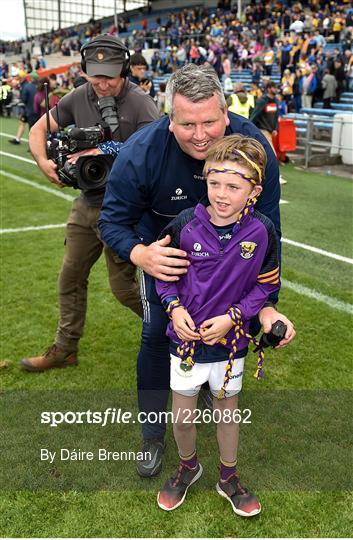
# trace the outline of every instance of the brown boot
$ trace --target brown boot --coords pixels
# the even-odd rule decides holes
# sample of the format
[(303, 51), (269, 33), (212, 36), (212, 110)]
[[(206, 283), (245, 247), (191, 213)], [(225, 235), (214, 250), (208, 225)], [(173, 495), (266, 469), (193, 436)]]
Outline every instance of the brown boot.
[(41, 356), (21, 359), (20, 366), (24, 369), (33, 372), (42, 372), (49, 369), (56, 368), (63, 368), (69, 366), (73, 366), (78, 365), (77, 352), (69, 352), (62, 349), (55, 344), (54, 344)]

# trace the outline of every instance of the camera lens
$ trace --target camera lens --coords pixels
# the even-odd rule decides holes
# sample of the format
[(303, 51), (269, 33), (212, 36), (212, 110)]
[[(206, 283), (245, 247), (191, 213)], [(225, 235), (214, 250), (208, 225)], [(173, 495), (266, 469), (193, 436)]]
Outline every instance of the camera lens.
[(112, 156), (107, 156), (101, 155), (99, 156), (86, 157), (84, 156), (80, 157), (77, 162), (78, 168), (77, 172), (79, 188), (85, 191), (101, 189), (104, 188), (111, 168), (113, 159)]
[(97, 184), (101, 184), (103, 180), (105, 180), (109, 172), (109, 170), (106, 165), (105, 161), (98, 160), (95, 158), (89, 158), (84, 164), (81, 171), (86, 180), (92, 183)]

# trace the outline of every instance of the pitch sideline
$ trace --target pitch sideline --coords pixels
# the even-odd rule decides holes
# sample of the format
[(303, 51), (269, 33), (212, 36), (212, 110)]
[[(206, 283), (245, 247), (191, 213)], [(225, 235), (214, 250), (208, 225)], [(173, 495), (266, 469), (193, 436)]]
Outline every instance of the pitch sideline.
[(302, 296), (305, 296), (325, 304), (332, 308), (345, 313), (353, 314), (353, 305), (336, 299), (323, 294), (313, 289), (311, 289), (303, 285), (283, 279), (281, 279), (281, 282), (284, 287), (289, 289)]
[[(306, 250), (343, 262), (353, 265), (353, 259), (336, 254), (310, 245), (290, 240), (286, 238), (282, 238), (282, 242), (286, 244), (295, 246), (300, 248)], [(0, 169), (0, 173), (11, 178), (16, 181), (29, 185), (36, 188), (41, 189), (54, 195), (70, 201), (74, 201), (74, 197), (56, 190), (18, 176), (8, 173), (2, 169)], [(30, 161), (23, 157), (23, 160)]]
[[(10, 137), (11, 139), (15, 138), (15, 135), (13, 134), (8, 133), (4, 132), (0, 132), (0, 136), (5, 137)], [(21, 141), (25, 142), (29, 142), (30, 141), (26, 138), (21, 137)]]
[(33, 226), (18, 228), (0, 229), (0, 235), (3, 234), (9, 234), (14, 233), (27, 232), (41, 230), (47, 230), (51, 229), (62, 228), (66, 226), (66, 222), (62, 224), (51, 224), (39, 226)]
[(72, 196), (61, 192), (57, 189), (52, 188), (27, 179), (13, 174), (0, 169), (0, 174), (13, 180), (46, 192), (56, 196), (72, 202), (76, 198)]

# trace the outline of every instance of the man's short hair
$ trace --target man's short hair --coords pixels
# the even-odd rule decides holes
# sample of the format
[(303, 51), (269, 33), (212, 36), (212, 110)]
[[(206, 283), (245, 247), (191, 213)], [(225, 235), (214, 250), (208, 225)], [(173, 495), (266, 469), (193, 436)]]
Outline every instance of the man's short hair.
[(266, 89), (272, 89), (277, 90), (277, 86), (275, 82), (271, 80), (269, 80), (266, 86)]
[[(222, 163), (226, 161), (237, 163), (247, 168), (250, 172), (257, 184), (262, 184), (264, 180), (267, 161), (267, 155), (263, 146), (260, 142), (253, 138), (238, 134), (225, 136), (211, 145), (207, 152), (203, 173), (206, 178), (206, 172), (209, 168), (211, 163)], [(261, 178), (256, 167), (252, 166), (250, 162), (254, 162), (260, 170)], [(247, 159), (236, 152), (238, 150), (245, 154)]]
[(209, 99), (216, 93), (219, 97), (220, 110), (223, 110), (226, 104), (222, 86), (216, 72), (212, 66), (207, 63), (197, 66), (196, 64), (190, 63), (180, 68), (172, 74), (167, 84), (166, 91), (166, 106), (171, 118), (173, 115), (173, 100), (176, 94), (180, 94), (189, 100), (194, 103)]
[(140, 53), (136, 53), (130, 56), (130, 66), (144, 66), (147, 68), (148, 68), (148, 64), (146, 60), (142, 54)]

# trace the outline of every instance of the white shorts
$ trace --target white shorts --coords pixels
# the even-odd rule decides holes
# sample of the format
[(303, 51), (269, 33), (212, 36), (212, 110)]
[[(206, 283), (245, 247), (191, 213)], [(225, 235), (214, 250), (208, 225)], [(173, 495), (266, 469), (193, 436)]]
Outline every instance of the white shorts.
[[(180, 367), (181, 358), (171, 354), (171, 360), (170, 383), (171, 389), (179, 394), (189, 397), (196, 396), (199, 392), (202, 384), (208, 381), (213, 396), (216, 397), (222, 387), (228, 360), (219, 362), (209, 363), (195, 363), (190, 371), (184, 372)], [(232, 375), (235, 375), (235, 378), (229, 380), (226, 388), (227, 392), (227, 397), (233, 396), (240, 392), (242, 385), (243, 374), (245, 357), (235, 359), (232, 370)]]

